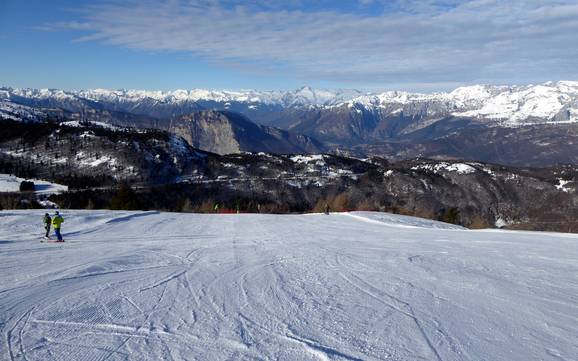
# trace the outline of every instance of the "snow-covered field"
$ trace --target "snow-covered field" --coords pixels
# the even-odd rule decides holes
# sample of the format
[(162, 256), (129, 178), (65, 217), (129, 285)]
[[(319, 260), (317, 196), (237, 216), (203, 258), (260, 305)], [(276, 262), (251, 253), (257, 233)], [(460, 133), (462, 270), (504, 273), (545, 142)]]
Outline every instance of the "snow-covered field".
[(17, 177), (12, 175), (4, 174), (0, 174), (0, 192), (18, 192), (21, 182), (26, 180), (33, 181), (35, 185), (36, 193), (41, 194), (51, 194), (69, 190), (67, 186), (36, 179), (25, 179)]
[(315, 215), (202, 215), (147, 212), (63, 211), (65, 244), (39, 243), (42, 211), (0, 211), (0, 360), (417, 360), (578, 360), (578, 235), (497, 231), (470, 231), (435, 222), (378, 213)]

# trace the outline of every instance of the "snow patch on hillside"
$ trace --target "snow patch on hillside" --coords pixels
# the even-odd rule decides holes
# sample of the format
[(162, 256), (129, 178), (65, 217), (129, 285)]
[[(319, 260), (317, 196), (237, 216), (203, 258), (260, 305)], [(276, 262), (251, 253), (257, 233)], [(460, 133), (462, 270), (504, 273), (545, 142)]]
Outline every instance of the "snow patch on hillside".
[(477, 169), (468, 164), (462, 163), (453, 163), (441, 162), (436, 164), (423, 164), (417, 165), (411, 168), (413, 170), (424, 170), (429, 171), (434, 173), (447, 172), (455, 172), (459, 174), (470, 174), (475, 172)]
[(34, 108), (26, 106), (13, 103), (4, 99), (0, 99), (0, 119), (6, 119), (18, 121), (24, 121), (33, 122), (43, 120), (45, 120), (47, 117), (45, 113)]
[(291, 160), (296, 163), (309, 163), (314, 162), (317, 164), (322, 165), (320, 164), (325, 164), (324, 159), (324, 155), (298, 155), (290, 157), (290, 161)]
[(567, 184), (572, 183), (572, 181), (566, 180), (560, 178), (559, 180), (558, 178), (558, 183), (556, 186), (557, 189), (564, 192), (568, 193), (569, 192), (573, 190), (567, 186)]
[(68, 186), (57, 184), (42, 180), (34, 179), (26, 179), (7, 174), (0, 174), (0, 192), (19, 192), (20, 183), (24, 181), (30, 181), (34, 182), (35, 186), (35, 193), (40, 194), (53, 194), (63, 192), (68, 190)]
[(86, 121), (82, 122), (77, 120), (72, 120), (74, 121), (67, 121), (61, 122), (58, 124), (65, 126), (74, 128), (78, 128), (87, 126), (93, 126), (106, 129), (113, 130), (120, 130), (124, 128), (122, 128), (108, 123), (97, 121)]

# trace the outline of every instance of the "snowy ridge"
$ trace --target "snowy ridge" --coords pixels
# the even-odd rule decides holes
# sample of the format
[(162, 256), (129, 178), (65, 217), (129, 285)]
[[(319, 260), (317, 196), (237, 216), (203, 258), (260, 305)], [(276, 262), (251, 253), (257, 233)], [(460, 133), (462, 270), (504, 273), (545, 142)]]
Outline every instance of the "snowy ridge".
[(201, 89), (166, 91), (120, 90), (113, 91), (102, 89), (79, 91), (77, 95), (84, 98), (96, 101), (140, 101), (146, 98), (150, 98), (163, 103), (196, 102), (211, 101), (223, 103), (232, 102), (255, 104), (275, 105), (284, 107), (307, 106), (336, 105), (362, 93), (356, 90), (315, 90), (309, 87), (304, 87), (294, 91), (266, 91), (244, 90), (239, 91), (223, 90), (211, 90)]
[(160, 91), (132, 90), (113, 90), (101, 89), (74, 91), (67, 91), (52, 89), (26, 89), (0, 88), (0, 99), (12, 101), (18, 98), (64, 101), (71, 102), (81, 100), (85, 100), (97, 103), (122, 104), (139, 104), (145, 102), (149, 104), (178, 105), (190, 103), (216, 102), (227, 106), (234, 102), (244, 104), (253, 111), (261, 106), (273, 106), (283, 108), (310, 108), (331, 109), (346, 106), (355, 111), (370, 110), (379, 110), (392, 115), (421, 108), (426, 116), (443, 116), (452, 114), (457, 116), (472, 117), (493, 121), (500, 125), (519, 125), (527, 123), (552, 122), (578, 122), (578, 81), (558, 81), (536, 85), (518, 86), (500, 86), (476, 85), (458, 88), (451, 92), (441, 92), (428, 94), (391, 91), (380, 93), (366, 93), (356, 90), (328, 90), (305, 87), (293, 91), (219, 90), (194, 89), (190, 90)]
[(149, 100), (167, 104), (177, 104), (187, 102), (195, 102), (210, 101), (223, 103), (232, 102), (255, 104), (275, 105), (285, 107), (306, 106), (339, 105), (364, 93), (356, 90), (316, 90), (309, 87), (304, 87), (294, 91), (267, 91), (245, 90), (236, 91), (228, 90), (214, 90), (200, 89), (165, 91), (133, 90), (116, 90), (100, 89), (73, 91), (66, 91), (55, 89), (40, 89), (0, 88), (0, 99), (11, 100), (14, 96), (32, 99), (51, 99), (63, 101), (67, 100), (84, 99), (96, 102), (133, 103)]
[(0, 120), (1, 118), (19, 121), (38, 121), (47, 118), (45, 113), (34, 108), (22, 105), (16, 104), (6, 100), (0, 98)]

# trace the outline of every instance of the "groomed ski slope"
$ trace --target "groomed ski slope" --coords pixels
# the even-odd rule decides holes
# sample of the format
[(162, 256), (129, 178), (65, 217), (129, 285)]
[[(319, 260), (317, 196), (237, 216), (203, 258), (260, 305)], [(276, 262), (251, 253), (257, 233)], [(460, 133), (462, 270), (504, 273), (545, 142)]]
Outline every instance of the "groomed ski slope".
[(440, 223), (406, 217), (375, 213), (292, 215), (204, 215), (149, 212), (63, 211), (65, 244), (39, 243), (42, 211), (0, 211), (0, 360), (451, 360), (578, 360), (578, 235), (498, 231), (471, 231)]

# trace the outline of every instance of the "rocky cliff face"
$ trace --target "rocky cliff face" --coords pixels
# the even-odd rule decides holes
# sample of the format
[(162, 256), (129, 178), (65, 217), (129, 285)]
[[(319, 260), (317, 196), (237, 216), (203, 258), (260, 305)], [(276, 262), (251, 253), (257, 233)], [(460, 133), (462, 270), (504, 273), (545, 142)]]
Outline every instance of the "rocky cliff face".
[(183, 117), (173, 123), (169, 130), (187, 141), (191, 146), (208, 151), (220, 154), (238, 153), (242, 150), (239, 143), (236, 138), (237, 134), (234, 128), (234, 125), (225, 115), (218, 112), (208, 112), (204, 113), (197, 113)]
[(315, 152), (320, 152), (324, 150), (323, 146), (312, 138), (295, 134), (279, 129), (258, 125), (252, 122), (242, 115), (230, 112), (220, 111), (202, 111), (178, 118), (172, 121), (169, 131), (182, 137), (193, 147), (219, 154), (237, 153), (242, 151), (255, 152), (264, 152), (285, 154)]

